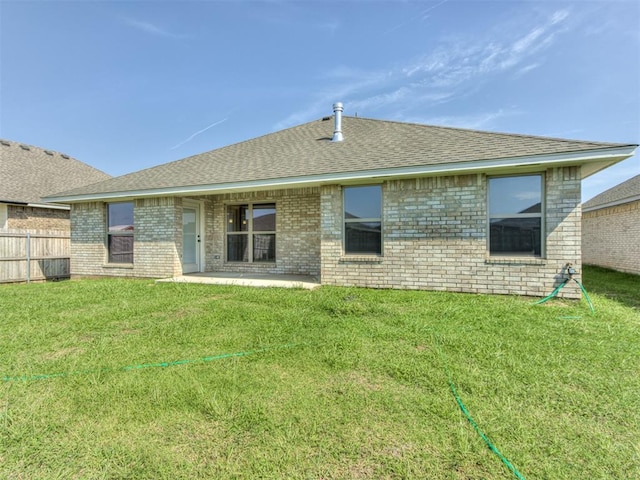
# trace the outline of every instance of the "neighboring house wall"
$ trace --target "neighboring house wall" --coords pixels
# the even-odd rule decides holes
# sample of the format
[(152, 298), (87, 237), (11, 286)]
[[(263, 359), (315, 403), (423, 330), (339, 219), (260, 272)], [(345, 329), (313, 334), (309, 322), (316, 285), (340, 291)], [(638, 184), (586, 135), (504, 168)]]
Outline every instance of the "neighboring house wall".
[(640, 274), (640, 200), (627, 203), (585, 212), (582, 217), (583, 227), (582, 247), (583, 263), (596, 265), (629, 273)]
[[(365, 287), (421, 289), (479, 293), (546, 295), (562, 280), (562, 267), (569, 262), (580, 269), (580, 177), (578, 168), (549, 169), (546, 173), (546, 258), (488, 257), (487, 250), (486, 176), (482, 175), (471, 175), (391, 181), (383, 184), (384, 209), (383, 214), (383, 257), (342, 255), (342, 199), (339, 186), (324, 186), (322, 192), (322, 282), (326, 284), (361, 286)], [(562, 290), (566, 297), (579, 298), (580, 292), (573, 284)]]
[(54, 230), (68, 232), (70, 228), (70, 214), (69, 210), (44, 208), (25, 206), (7, 205), (7, 213), (6, 228), (10, 229), (31, 230), (45, 230), (50, 231)]

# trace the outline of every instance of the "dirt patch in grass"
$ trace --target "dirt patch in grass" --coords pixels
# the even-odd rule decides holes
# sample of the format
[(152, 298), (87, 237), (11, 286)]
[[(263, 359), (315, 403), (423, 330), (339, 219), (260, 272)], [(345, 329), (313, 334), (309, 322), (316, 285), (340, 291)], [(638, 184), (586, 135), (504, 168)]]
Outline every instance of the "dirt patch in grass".
[(51, 361), (56, 360), (67, 357), (73, 355), (79, 355), (85, 352), (86, 349), (79, 347), (67, 347), (54, 351), (43, 353), (40, 358), (44, 361)]

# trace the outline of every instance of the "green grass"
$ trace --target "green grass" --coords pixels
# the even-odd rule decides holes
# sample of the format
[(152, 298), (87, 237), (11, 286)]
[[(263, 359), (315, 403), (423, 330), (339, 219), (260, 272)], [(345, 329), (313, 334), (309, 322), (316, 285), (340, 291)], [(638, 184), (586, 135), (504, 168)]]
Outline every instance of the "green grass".
[[(443, 479), (503, 479), (516, 478), (487, 447), (459, 409), (449, 387), (446, 365), (462, 401), (482, 430), (526, 479), (640, 478), (640, 278), (587, 267), (584, 282), (597, 310), (592, 316), (585, 302), (554, 300), (535, 307), (528, 298), (323, 287), (315, 291), (169, 284), (138, 280), (91, 280), (41, 284), (0, 286), (0, 377), (11, 377), (0, 382), (0, 478), (20, 479), (203, 478), (381, 479), (418, 478)], [(187, 364), (126, 370), (121, 367), (194, 359)], [(245, 351), (251, 354), (198, 362), (204, 357)], [(65, 375), (37, 380), (30, 376), (60, 373)]]

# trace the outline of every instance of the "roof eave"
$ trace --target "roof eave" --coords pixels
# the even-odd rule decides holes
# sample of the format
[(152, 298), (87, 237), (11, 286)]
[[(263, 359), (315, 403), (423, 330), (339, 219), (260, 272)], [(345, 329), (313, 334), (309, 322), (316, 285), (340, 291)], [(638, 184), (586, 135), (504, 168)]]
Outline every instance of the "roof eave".
[(53, 203), (38, 203), (22, 201), (0, 200), (0, 204), (4, 204), (25, 207), (42, 208), (49, 209), (70, 210), (70, 206), (61, 204)]
[(628, 197), (614, 201), (608, 202), (603, 203), (591, 206), (585, 206), (583, 203), (582, 212), (588, 212), (617, 206), (637, 201), (640, 201), (640, 195), (636, 195), (634, 196)]
[(617, 147), (608, 147), (600, 149), (575, 152), (471, 161), (421, 166), (381, 169), (281, 178), (265, 179), (242, 182), (169, 187), (152, 189), (134, 190), (45, 197), (45, 201), (70, 204), (97, 201), (121, 201), (142, 197), (177, 196), (230, 193), (235, 192), (317, 186), (325, 184), (346, 183), (380, 182), (391, 179), (437, 175), (479, 173), (499, 173), (533, 171), (560, 166), (591, 166), (583, 169), (583, 179), (601, 170), (632, 156), (638, 145), (624, 145)]

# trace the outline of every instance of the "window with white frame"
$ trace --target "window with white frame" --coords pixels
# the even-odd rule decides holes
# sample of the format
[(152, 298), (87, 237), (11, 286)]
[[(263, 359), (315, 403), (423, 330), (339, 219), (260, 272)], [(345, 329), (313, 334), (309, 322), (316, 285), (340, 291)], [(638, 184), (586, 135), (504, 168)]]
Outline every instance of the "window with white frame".
[(254, 204), (227, 205), (227, 262), (275, 262), (276, 258), (276, 207), (274, 203)]
[(371, 186), (344, 187), (344, 254), (369, 255), (381, 255), (382, 251), (382, 189), (380, 185)]
[(134, 206), (133, 202), (121, 202), (107, 204), (107, 239), (108, 263), (122, 263), (129, 264), (133, 263), (134, 243)]
[(543, 253), (543, 175), (538, 174), (515, 176), (491, 177), (488, 181), (489, 247), (490, 255), (503, 256), (524, 256), (541, 257)]

